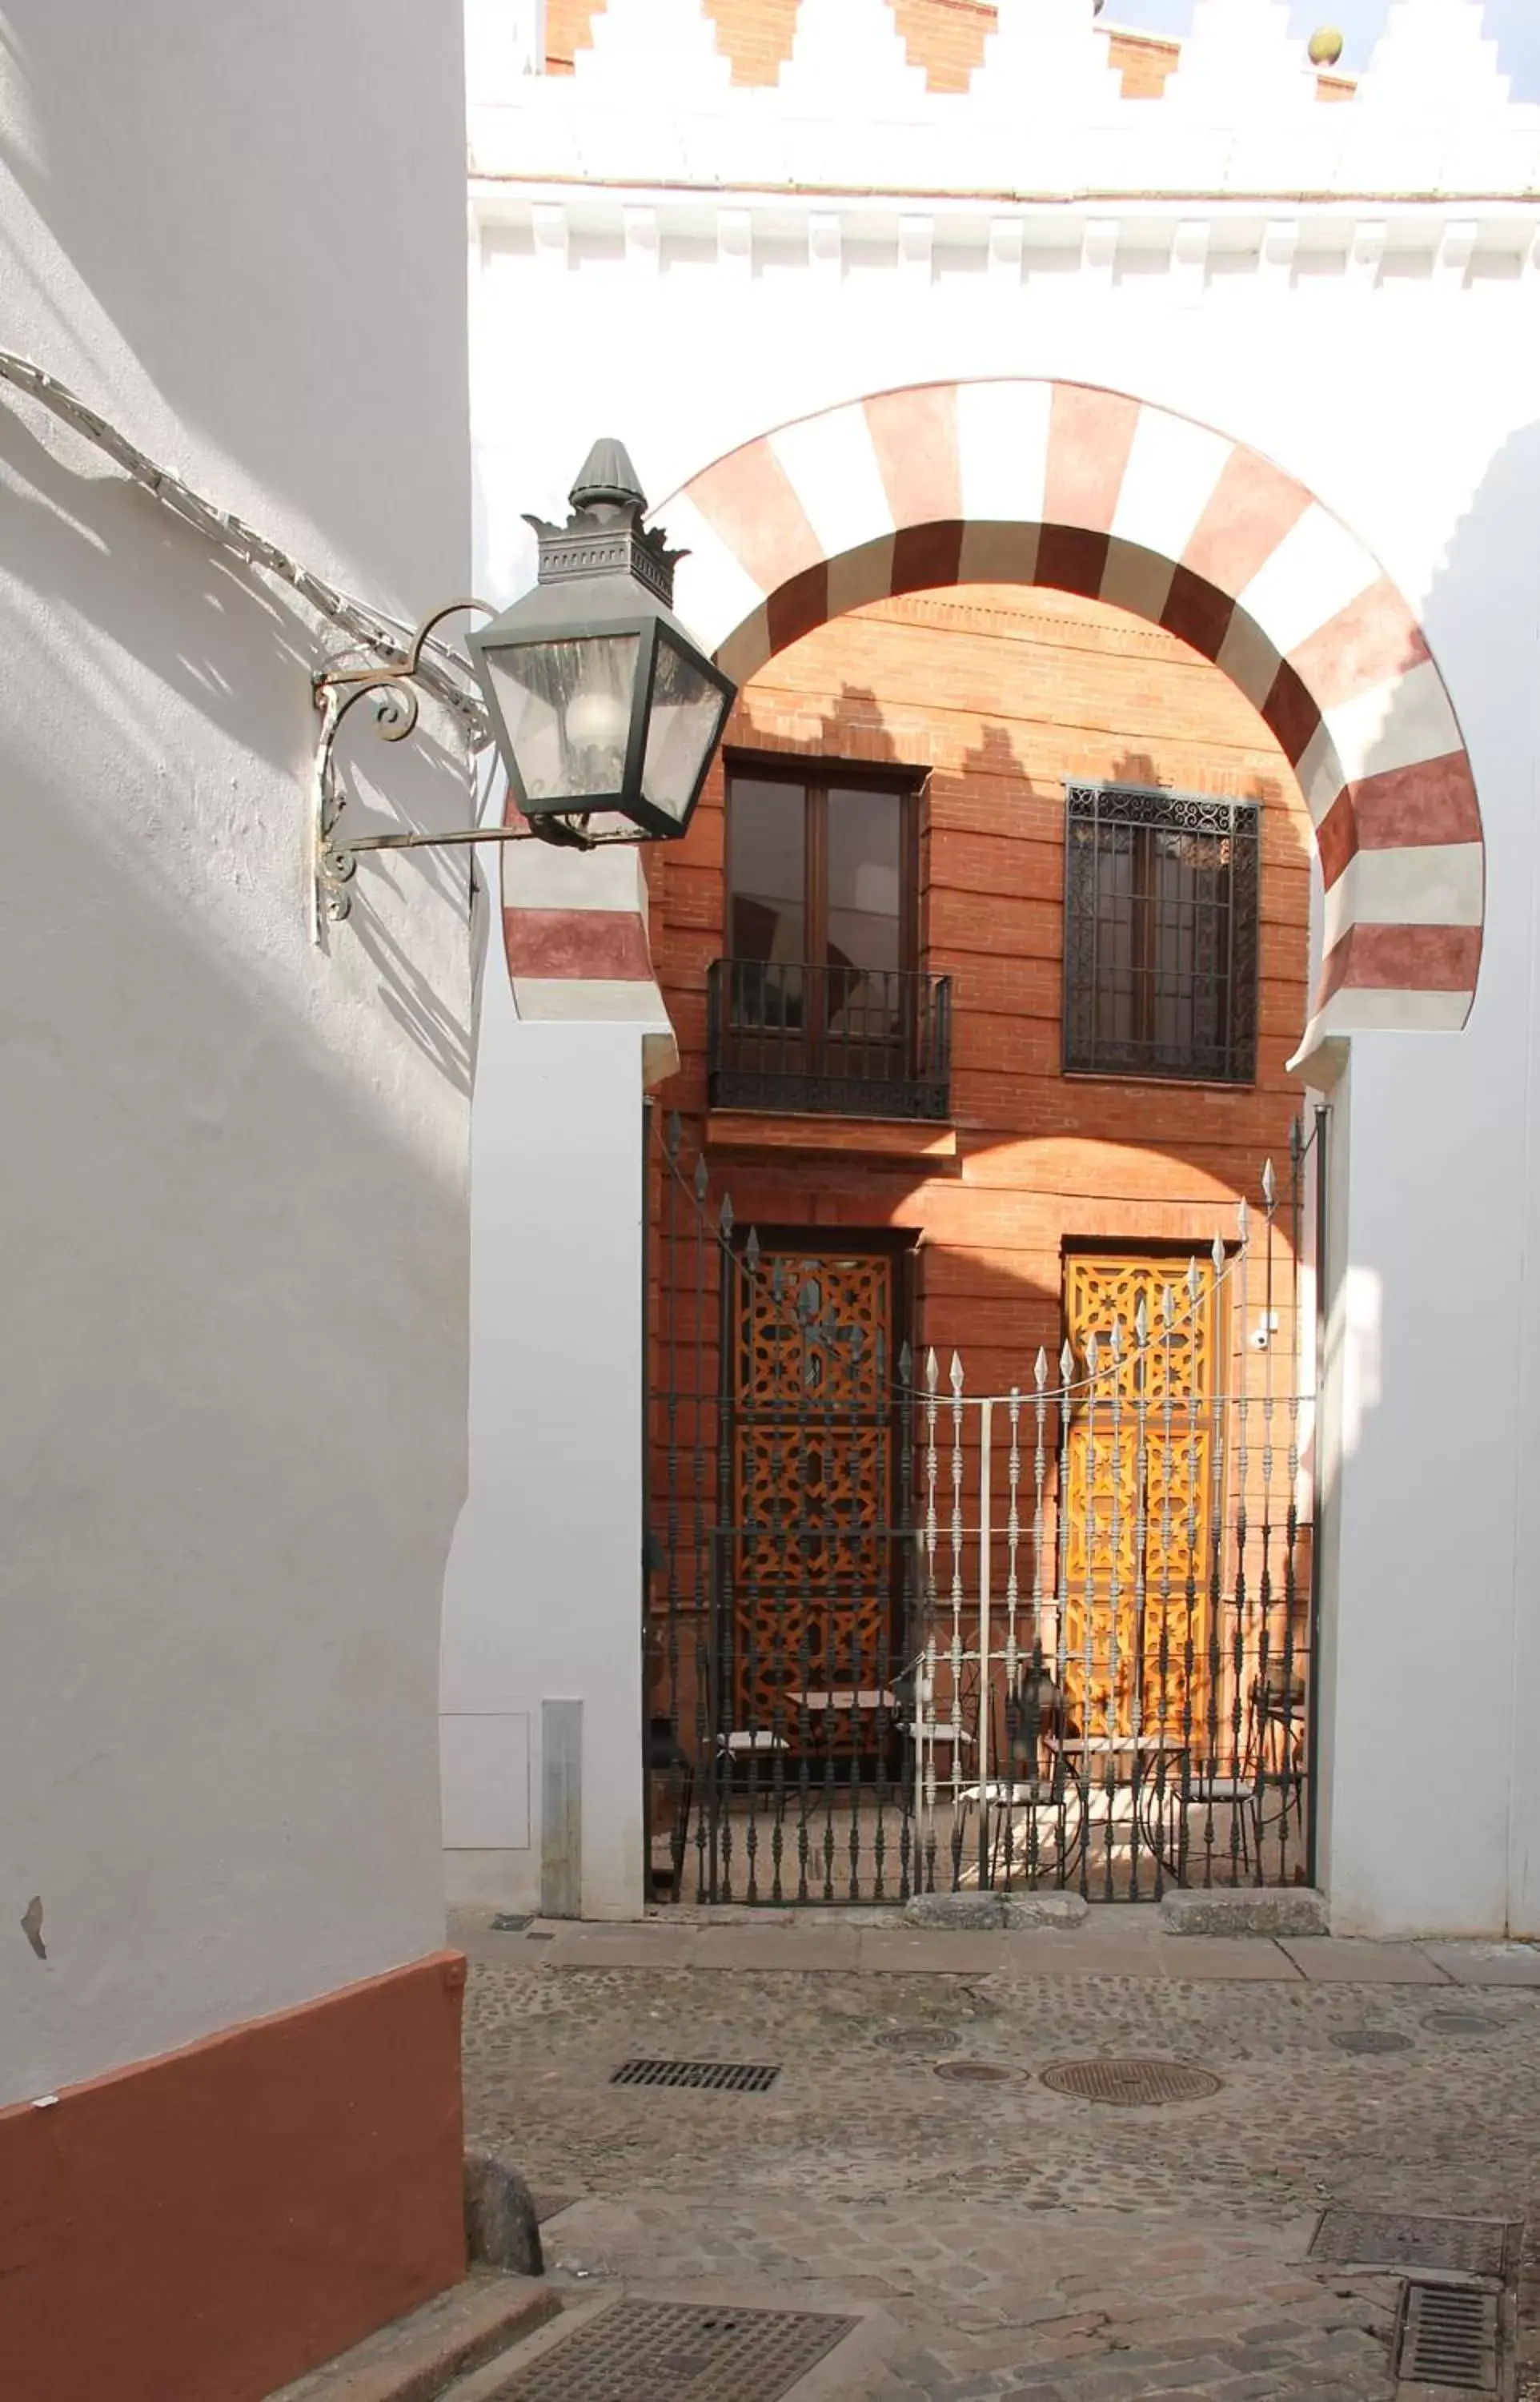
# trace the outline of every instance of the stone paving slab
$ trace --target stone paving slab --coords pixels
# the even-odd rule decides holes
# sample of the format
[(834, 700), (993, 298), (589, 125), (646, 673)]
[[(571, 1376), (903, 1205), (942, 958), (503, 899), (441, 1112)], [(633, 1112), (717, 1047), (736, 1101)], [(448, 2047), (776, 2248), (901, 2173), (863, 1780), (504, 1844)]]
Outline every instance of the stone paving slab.
[(1126, 1934), (1109, 1933), (1039, 1931), (1009, 1932), (996, 1940), (998, 1963), (1017, 1976), (1083, 1977), (1089, 1974), (1147, 1976), (1162, 1974), (1159, 1939), (1153, 1932), (1129, 1930)]
[(1051, 1947), (1074, 1939), (1052, 1933), (1013, 1938), (1005, 1934), (916, 1931), (891, 1933), (864, 1930), (859, 1935), (861, 1969), (866, 1972), (913, 1974), (919, 1972), (988, 1976), (1000, 1970), (1008, 1945), (1013, 1940), (1042, 1943)]
[(1302, 1971), (1278, 1941), (1262, 1938), (1185, 1935), (1154, 1939), (1148, 1946), (1152, 1964), (1162, 1974), (1179, 1980), (1298, 1982)]
[(1366, 1984), (1443, 1984), (1450, 1981), (1442, 1968), (1423, 1951), (1409, 1944), (1382, 1943), (1327, 1937), (1280, 1938), (1281, 1947), (1310, 1981)]
[(777, 1969), (794, 1973), (853, 1971), (862, 1965), (860, 1947), (868, 1940), (857, 1927), (789, 1926), (760, 1931), (749, 1928), (712, 1927), (701, 1929), (691, 1954), (691, 1965), (703, 1969)]
[(1458, 1983), (1475, 1986), (1540, 1988), (1540, 1948), (1523, 1943), (1504, 1944), (1474, 1943), (1430, 1943), (1421, 1948), (1440, 1969)]
[(701, 1938), (696, 1929), (666, 1929), (654, 1934), (647, 1925), (617, 1927), (573, 1924), (542, 1941), (542, 1956), (546, 1965), (627, 1968), (694, 1967)]

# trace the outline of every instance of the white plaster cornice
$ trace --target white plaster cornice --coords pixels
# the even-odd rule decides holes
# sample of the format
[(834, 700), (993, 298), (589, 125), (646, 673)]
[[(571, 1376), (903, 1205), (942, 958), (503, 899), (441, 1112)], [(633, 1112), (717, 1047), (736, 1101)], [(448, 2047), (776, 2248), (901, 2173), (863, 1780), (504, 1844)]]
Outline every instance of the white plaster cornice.
[(1121, 248), (1136, 254), (1148, 273), (1153, 254), (1164, 252), (1168, 274), (1188, 292), (1198, 290), (1216, 263), (1286, 282), (1306, 253), (1315, 274), (1338, 272), (1346, 283), (1374, 283), (1388, 255), (1401, 277), (1419, 273), (1446, 292), (1490, 279), (1533, 293), (1533, 278), (1520, 271), (1540, 255), (1540, 194), (1448, 195), (1421, 192), (1207, 191), (1178, 188), (1120, 193), (1085, 187), (1055, 191), (871, 189), (570, 181), (525, 174), (474, 176), (470, 202), (477, 225), (527, 230), (541, 255), (566, 264), (589, 242), (612, 240), (650, 273), (667, 270), (676, 243), (696, 257), (701, 242), (715, 242), (722, 270), (747, 277), (763, 248), (784, 268), (790, 245), (806, 243), (808, 270), (840, 273), (846, 254), (912, 275), (921, 262), (928, 278), (983, 268), (1011, 282), (1031, 273), (1036, 256), (1056, 260), (1090, 239), (1109, 277)]

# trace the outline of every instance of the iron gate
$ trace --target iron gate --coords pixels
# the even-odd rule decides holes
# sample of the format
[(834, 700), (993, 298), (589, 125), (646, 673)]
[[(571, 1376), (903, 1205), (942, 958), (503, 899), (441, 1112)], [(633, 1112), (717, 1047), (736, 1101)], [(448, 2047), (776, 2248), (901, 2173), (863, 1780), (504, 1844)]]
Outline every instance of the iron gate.
[(649, 1846), (654, 1891), (679, 1901), (773, 1903), (897, 1902), (921, 1891), (1062, 1888), (1107, 1899), (1155, 1898), (1168, 1885), (1308, 1883), (1313, 1873), (1314, 1329), (1304, 1271), (1307, 1196), (1322, 1188), (1326, 1120), (1295, 1139), (1282, 1184), (1269, 1163), (1250, 1206), (1197, 1259), (1093, 1246), (1066, 1253), (1064, 1345), (1006, 1394), (971, 1392), (964, 1360), (934, 1341), (893, 1355), (865, 1254), (741, 1231), (673, 1118), (664, 1130), (653, 1254), (646, 1664)]

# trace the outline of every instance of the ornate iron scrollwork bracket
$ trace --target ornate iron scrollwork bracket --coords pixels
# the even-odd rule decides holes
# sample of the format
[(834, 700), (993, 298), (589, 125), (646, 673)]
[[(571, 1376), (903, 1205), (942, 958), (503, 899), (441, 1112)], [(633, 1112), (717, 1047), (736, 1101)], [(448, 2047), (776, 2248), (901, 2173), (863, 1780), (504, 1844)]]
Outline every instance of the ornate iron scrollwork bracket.
[(535, 840), (586, 850), (645, 839), (638, 827), (606, 828), (580, 816), (568, 823), (557, 818), (532, 825), (470, 826), (433, 833), (382, 834), (338, 837), (337, 826), (348, 797), (337, 766), (337, 742), (343, 722), (358, 701), (373, 698), (376, 730), (384, 740), (400, 743), (415, 732), (425, 690), (459, 719), (473, 750), (484, 749), (493, 739), (490, 721), (465, 661), (430, 637), (447, 617), (467, 610), (495, 616), (491, 603), (463, 598), (443, 605), (423, 620), (402, 653), (358, 662), (357, 653), (334, 660), (312, 674), (312, 699), (320, 719), (310, 780), (311, 939), (319, 946), (326, 924), (345, 921), (351, 909), (351, 885), (360, 853)]
[(425, 659), (431, 635), (446, 618), (467, 610), (493, 616), (491, 605), (474, 599), (461, 599), (441, 606), (422, 621), (401, 656), (355, 664), (338, 659), (314, 671), (311, 695), (320, 720), (311, 768), (311, 937), (319, 944), (324, 924), (345, 921), (351, 908), (351, 886), (360, 850), (435, 847), (446, 842), (514, 837), (516, 829), (475, 829), (447, 835), (378, 835), (338, 840), (337, 829), (347, 801), (335, 753), (343, 721), (360, 700), (373, 698), (376, 728), (382, 739), (396, 743), (411, 737), (419, 723), (422, 690), (428, 690), (459, 717), (473, 746), (481, 747), (490, 739), (490, 728), (478, 694), (455, 672), (463, 663), (437, 643)]

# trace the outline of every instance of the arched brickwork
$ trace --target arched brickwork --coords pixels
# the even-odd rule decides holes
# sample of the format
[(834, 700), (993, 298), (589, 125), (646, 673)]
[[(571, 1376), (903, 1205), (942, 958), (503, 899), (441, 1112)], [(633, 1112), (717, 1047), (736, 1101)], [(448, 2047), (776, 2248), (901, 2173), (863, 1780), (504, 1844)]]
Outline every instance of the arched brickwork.
[(1326, 896), (1323, 965), (1307, 1049), (1325, 1036), (1382, 1028), (1459, 1028), (1467, 1018), (1476, 988), (1483, 909), (1483, 848), (1475, 783), (1452, 706), (1412, 609), (1357, 540), (1303, 488), (1258, 453), (1203, 425), (1121, 393), (1077, 384), (1022, 380), (925, 386), (884, 393), (785, 426), (718, 460), (654, 512), (674, 544), (687, 547), (676, 587), (680, 614), (741, 683), (778, 650), (846, 609), (897, 593), (976, 581), (1040, 584), (1112, 602), (1168, 628), (1222, 668), (1255, 704), (1293, 763), (1313, 819)]

